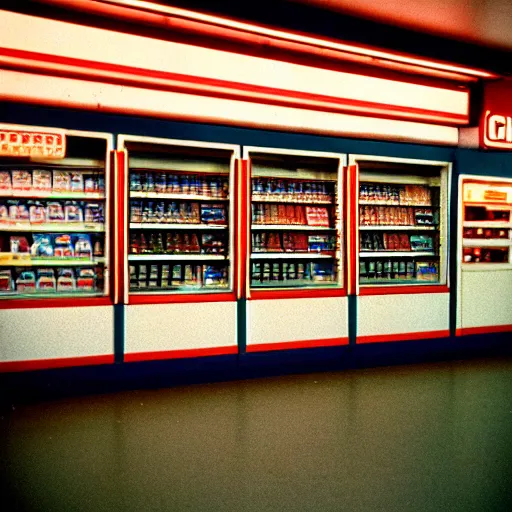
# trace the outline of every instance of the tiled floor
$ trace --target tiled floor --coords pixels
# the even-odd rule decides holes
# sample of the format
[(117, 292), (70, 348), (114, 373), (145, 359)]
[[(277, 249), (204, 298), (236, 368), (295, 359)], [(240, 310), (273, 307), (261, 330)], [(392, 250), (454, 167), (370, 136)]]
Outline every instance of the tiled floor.
[(293, 376), (148, 391), (136, 391), (18, 406), (5, 413), (0, 421), (2, 478), (16, 504), (8, 510), (47, 511), (345, 511), (437, 511), (512, 511), (512, 359), (483, 360)]

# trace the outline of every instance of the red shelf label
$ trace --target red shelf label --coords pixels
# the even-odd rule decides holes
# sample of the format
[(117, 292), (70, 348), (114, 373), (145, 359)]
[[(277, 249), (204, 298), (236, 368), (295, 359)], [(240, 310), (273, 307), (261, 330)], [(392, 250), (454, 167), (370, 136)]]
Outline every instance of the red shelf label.
[(20, 130), (0, 130), (0, 156), (17, 157), (33, 157), (42, 158), (61, 159), (65, 157), (65, 135), (61, 133), (39, 132)]

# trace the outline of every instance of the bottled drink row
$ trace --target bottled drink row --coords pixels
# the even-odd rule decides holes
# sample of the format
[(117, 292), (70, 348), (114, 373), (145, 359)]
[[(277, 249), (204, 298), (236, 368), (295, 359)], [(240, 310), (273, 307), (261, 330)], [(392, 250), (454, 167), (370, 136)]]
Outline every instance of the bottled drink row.
[(424, 235), (410, 235), (403, 233), (398, 234), (378, 233), (362, 233), (360, 237), (360, 249), (362, 252), (367, 251), (427, 251), (434, 251), (434, 246), (433, 236)]
[(212, 288), (226, 288), (228, 285), (228, 267), (224, 265), (168, 264), (140, 264), (136, 265), (130, 265), (129, 269), (130, 275), (130, 289), (136, 291), (150, 289), (159, 290), (171, 289), (184, 286)]
[(227, 198), (229, 190), (229, 182), (227, 177), (186, 174), (172, 174), (164, 172), (130, 172), (130, 191), (139, 192), (176, 194), (191, 195), (201, 195), (216, 198)]
[(431, 209), (404, 207), (382, 206), (359, 206), (360, 225), (364, 226), (368, 225), (389, 226), (432, 226), (439, 224), (438, 216), (438, 212)]
[(4, 170), (0, 172), (0, 195), (11, 195), (35, 193), (46, 193), (57, 192), (61, 193), (70, 192), (104, 193), (105, 189), (104, 175), (103, 171), (89, 171), (39, 170)]
[(398, 185), (400, 186), (370, 183), (362, 183), (360, 186), (360, 192), (359, 197), (361, 202), (372, 202), (393, 205), (405, 205), (428, 206), (432, 206), (432, 198), (431, 191), (427, 186), (413, 185)]
[(102, 203), (96, 203), (77, 201), (62, 201), (16, 200), (12, 200), (0, 201), (0, 224), (15, 224), (24, 223), (28, 225), (32, 224), (53, 223), (88, 223), (103, 224), (105, 219), (104, 214), (104, 208)]
[(286, 252), (291, 253), (306, 252), (330, 254), (334, 254), (336, 247), (336, 237), (331, 235), (309, 235), (301, 233), (291, 233), (287, 232), (281, 233), (252, 233), (252, 252), (259, 253), (277, 253)]
[(132, 200), (130, 203), (130, 222), (137, 223), (198, 224), (206, 224), (227, 225), (227, 209), (225, 204), (201, 204), (197, 202), (161, 201), (156, 202), (152, 201), (136, 201)]
[(398, 260), (389, 258), (390, 259), (370, 259), (360, 260), (360, 265), (359, 270), (361, 283), (363, 284), (367, 281), (410, 281), (429, 281), (434, 282), (439, 280), (439, 266), (437, 262), (429, 261), (406, 260), (402, 259)]
[(274, 283), (277, 287), (285, 284), (292, 285), (304, 285), (311, 284), (332, 283), (336, 282), (336, 267), (334, 263), (284, 262), (268, 261), (270, 262), (253, 262), (251, 265), (251, 282), (254, 286)]
[(0, 252), (13, 254), (26, 254), (36, 258), (72, 258), (91, 259), (94, 257), (101, 257), (104, 255), (103, 236), (86, 234), (82, 233), (76, 234), (48, 234), (35, 234), (28, 236), (0, 236)]
[(321, 181), (309, 181), (269, 178), (252, 178), (252, 198), (254, 201), (261, 200), (269, 200), (283, 202), (313, 202), (317, 201), (326, 202), (333, 202), (334, 190), (334, 184)]
[(130, 254), (185, 254), (189, 253), (204, 254), (226, 254), (227, 248), (226, 240), (224, 234), (218, 234), (202, 233), (204, 234), (170, 232), (164, 233), (159, 232), (148, 235), (132, 233), (130, 236), (130, 245), (129, 250)]
[(252, 204), (252, 220), (253, 224), (279, 225), (300, 225), (330, 227), (329, 210), (324, 207), (317, 207), (293, 205), (261, 204)]
[(17, 292), (18, 294), (41, 293), (97, 292), (102, 290), (103, 286), (103, 279), (101, 266), (94, 268), (61, 268), (57, 269), (49, 268), (41, 268), (36, 270), (14, 269), (0, 270), (0, 292)]

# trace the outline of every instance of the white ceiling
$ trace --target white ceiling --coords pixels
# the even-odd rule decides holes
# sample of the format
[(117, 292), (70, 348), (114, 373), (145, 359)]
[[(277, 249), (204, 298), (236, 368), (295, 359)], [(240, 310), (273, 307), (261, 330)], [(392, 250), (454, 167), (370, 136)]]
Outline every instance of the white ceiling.
[(371, 0), (289, 0), (340, 12), (346, 14), (373, 20), (440, 36), (444, 36), (459, 40), (508, 50), (512, 50), (512, 0), (385, 0), (381, 1)]

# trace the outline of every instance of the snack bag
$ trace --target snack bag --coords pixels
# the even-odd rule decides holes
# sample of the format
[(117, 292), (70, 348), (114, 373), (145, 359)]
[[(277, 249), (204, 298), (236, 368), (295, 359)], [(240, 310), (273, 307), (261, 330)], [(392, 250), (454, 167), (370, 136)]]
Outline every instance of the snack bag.
[(47, 222), (47, 212), (46, 208), (40, 202), (36, 202), (31, 204), (29, 208), (29, 219), (31, 224), (38, 224)]
[(12, 170), (12, 188), (13, 192), (22, 192), (20, 191), (29, 192), (32, 188), (32, 176), (31, 172), (22, 170)]
[(65, 171), (53, 170), (53, 190), (56, 192), (69, 192), (71, 189), (71, 177), (69, 172)]
[(51, 257), (54, 255), (54, 251), (51, 238), (51, 235), (45, 234), (33, 234), (34, 241), (30, 250), (32, 257)]
[(50, 192), (52, 188), (52, 181), (51, 172), (46, 170), (33, 170), (33, 190), (37, 191), (46, 192)]
[(47, 218), (48, 222), (64, 222), (64, 211), (61, 203), (57, 202), (48, 202), (47, 207)]
[(13, 253), (28, 253), (29, 251), (29, 245), (26, 237), (15, 236), (11, 236), (10, 239), (10, 252)]
[(28, 223), (30, 219), (29, 210), (26, 204), (20, 201), (9, 201), (9, 216), (11, 221), (17, 223)]
[[(84, 222), (89, 223), (100, 223), (100, 224), (104, 223), (103, 205), (99, 203), (87, 203), (85, 207)], [(133, 218), (132, 221), (133, 223)]]
[(84, 190), (84, 184), (83, 173), (79, 172), (71, 172), (70, 175), (70, 191), (73, 192), (83, 192)]
[(36, 287), (37, 291), (42, 292), (56, 292), (56, 284), (55, 275), (53, 269), (39, 269), (37, 272), (37, 276)]
[(57, 286), (57, 292), (65, 292), (74, 291), (76, 287), (76, 281), (73, 269), (67, 268), (65, 269), (61, 269), (58, 271)]
[(19, 293), (34, 293), (36, 290), (36, 275), (34, 271), (30, 270), (26, 271), (21, 271), (19, 275), (16, 280), (16, 288)]
[(72, 201), (65, 201), (64, 212), (65, 222), (83, 222), (83, 212), (79, 202)]
[(11, 175), (8, 171), (0, 171), (0, 194), (3, 195), (10, 195), (12, 194), (12, 190)]
[(92, 246), (90, 236), (86, 234), (79, 234), (75, 242), (74, 251), (75, 257), (86, 258), (92, 258)]
[(11, 270), (1, 270), (0, 273), (0, 292), (7, 292), (12, 291), (12, 279)]
[(78, 269), (78, 275), (76, 285), (77, 290), (84, 291), (84, 292), (91, 291), (95, 291), (96, 279), (96, 275), (93, 268), (85, 269)]
[(9, 209), (6, 204), (0, 203), (0, 224), (6, 224), (10, 223), (10, 220)]
[(74, 257), (74, 250), (71, 241), (71, 236), (67, 234), (58, 234), (60, 235), (55, 235), (54, 240), (54, 256), (63, 258)]

